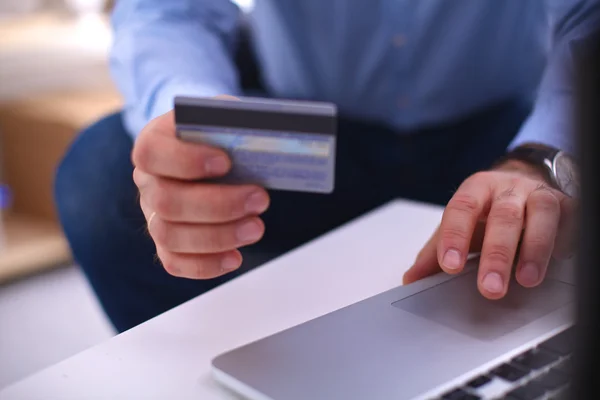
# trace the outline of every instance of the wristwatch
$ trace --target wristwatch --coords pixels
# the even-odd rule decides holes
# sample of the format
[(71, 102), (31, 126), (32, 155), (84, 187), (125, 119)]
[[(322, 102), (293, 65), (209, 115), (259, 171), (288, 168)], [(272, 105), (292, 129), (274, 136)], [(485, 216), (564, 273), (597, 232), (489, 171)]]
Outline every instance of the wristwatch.
[(575, 160), (572, 156), (561, 150), (547, 146), (538, 144), (526, 144), (515, 148), (502, 159), (506, 160), (511, 159), (521, 161), (539, 168), (546, 176), (553, 187), (559, 190), (569, 197), (578, 197), (580, 181), (578, 166)]

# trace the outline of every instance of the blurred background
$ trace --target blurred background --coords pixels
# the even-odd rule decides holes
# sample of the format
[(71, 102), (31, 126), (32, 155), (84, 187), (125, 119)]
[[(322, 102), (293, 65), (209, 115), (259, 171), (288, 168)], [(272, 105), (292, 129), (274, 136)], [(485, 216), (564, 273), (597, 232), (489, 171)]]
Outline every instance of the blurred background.
[(112, 328), (104, 318), (90, 289), (78, 269), (73, 265), (68, 247), (58, 224), (52, 196), (54, 170), (67, 147), (79, 130), (104, 114), (119, 108), (121, 101), (110, 79), (107, 62), (111, 39), (108, 15), (112, 2), (103, 0), (0, 0), (0, 181), (3, 185), (0, 230), (0, 374), (0, 388), (112, 336)]
[[(111, 80), (107, 63), (107, 57), (111, 42), (109, 16), (114, 0), (0, 0), (0, 285), (0, 388), (5, 386), (113, 336), (114, 332), (102, 313), (89, 286), (73, 261), (66, 241), (58, 224), (52, 194), (52, 186), (55, 168), (70, 143), (81, 129), (102, 116), (119, 108), (122, 101)], [(251, 8), (252, 0), (241, 0), (237, 3), (244, 9)]]

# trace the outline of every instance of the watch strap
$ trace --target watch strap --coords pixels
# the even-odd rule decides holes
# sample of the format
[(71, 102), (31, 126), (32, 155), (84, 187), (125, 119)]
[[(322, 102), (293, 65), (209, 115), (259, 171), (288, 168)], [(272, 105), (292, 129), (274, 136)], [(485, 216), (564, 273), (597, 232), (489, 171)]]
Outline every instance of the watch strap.
[(551, 167), (548, 162), (552, 162), (559, 152), (558, 149), (540, 145), (523, 145), (513, 149), (507, 153), (498, 162), (503, 162), (509, 160), (518, 160), (543, 169), (549, 173)]
[(529, 145), (525, 144), (515, 148), (508, 152), (500, 159), (496, 165), (511, 160), (517, 160), (528, 164), (540, 170), (554, 186), (556, 184), (553, 170), (552, 169), (552, 162), (560, 150), (541, 145), (533, 144)]
[(560, 150), (547, 147), (535, 146), (524, 145), (516, 148), (511, 151), (505, 156), (510, 159), (516, 159), (525, 162), (543, 167), (547, 165), (547, 160), (552, 161), (559, 151)]

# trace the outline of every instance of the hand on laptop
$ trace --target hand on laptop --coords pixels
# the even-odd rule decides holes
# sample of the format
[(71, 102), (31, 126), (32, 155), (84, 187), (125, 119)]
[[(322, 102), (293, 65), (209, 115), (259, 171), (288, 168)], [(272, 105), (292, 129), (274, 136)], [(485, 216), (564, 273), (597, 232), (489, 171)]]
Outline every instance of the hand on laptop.
[[(540, 173), (523, 163), (511, 161), (492, 171), (478, 173), (465, 180), (446, 207), (440, 226), (421, 250), (413, 266), (404, 275), (404, 284), (410, 283), (440, 271), (440, 267), (447, 273), (458, 273), (463, 269), (468, 253), (481, 252), (478, 276), (478, 288), (486, 298), (499, 299), (506, 294), (514, 260), (518, 257), (516, 279), (524, 287), (534, 287), (543, 281), (551, 257), (562, 259), (571, 257), (575, 219), (575, 201), (560, 192), (549, 187)], [(517, 248), (521, 240), (520, 250), (517, 256)]]
[(236, 269), (241, 265), (242, 257), (237, 248), (257, 242), (264, 234), (264, 225), (258, 215), (265, 211), (269, 204), (269, 196), (263, 188), (252, 185), (225, 185), (204, 182), (200, 180), (225, 175), (232, 165), (225, 152), (208, 146), (179, 141), (176, 136), (173, 111), (154, 119), (143, 129), (134, 146), (132, 158), (135, 167), (133, 178), (140, 191), (140, 204), (147, 221), (148, 230), (156, 245), (158, 256), (167, 272), (176, 276), (197, 279), (213, 278)]

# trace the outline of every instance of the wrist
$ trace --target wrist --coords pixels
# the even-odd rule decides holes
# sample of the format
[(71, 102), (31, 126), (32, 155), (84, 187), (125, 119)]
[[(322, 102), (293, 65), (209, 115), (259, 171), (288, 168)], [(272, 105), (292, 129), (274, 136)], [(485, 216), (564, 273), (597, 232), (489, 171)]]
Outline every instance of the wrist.
[(522, 174), (532, 179), (543, 181), (549, 184), (551, 184), (550, 180), (546, 173), (539, 167), (523, 161), (515, 159), (507, 159), (500, 162), (493, 167), (493, 170), (509, 172), (514, 172)]

